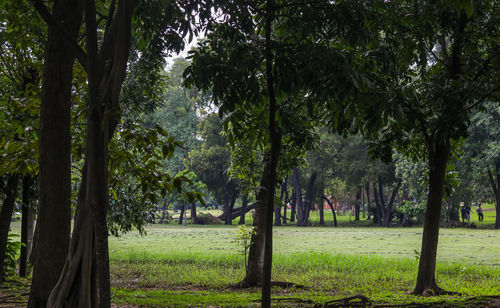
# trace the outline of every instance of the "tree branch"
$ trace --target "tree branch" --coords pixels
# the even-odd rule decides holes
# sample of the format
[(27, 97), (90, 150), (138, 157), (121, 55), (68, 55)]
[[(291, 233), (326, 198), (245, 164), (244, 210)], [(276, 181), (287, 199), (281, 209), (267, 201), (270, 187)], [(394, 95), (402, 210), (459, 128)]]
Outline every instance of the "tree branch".
[(85, 71), (87, 71), (87, 56), (84, 50), (80, 46), (70, 35), (67, 31), (54, 17), (48, 10), (41, 0), (32, 0), (33, 5), (36, 11), (38, 12), (42, 19), (46, 22), (48, 26), (55, 28), (57, 32), (70, 42), (73, 50), (74, 55)]

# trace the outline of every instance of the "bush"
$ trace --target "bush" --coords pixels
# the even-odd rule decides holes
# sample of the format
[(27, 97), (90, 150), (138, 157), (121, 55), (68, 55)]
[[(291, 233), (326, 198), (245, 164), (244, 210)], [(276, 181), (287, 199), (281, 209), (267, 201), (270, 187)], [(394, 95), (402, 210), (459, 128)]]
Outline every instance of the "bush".
[(198, 220), (198, 224), (205, 225), (218, 224), (222, 224), (222, 221), (220, 220), (216, 217), (210, 214), (206, 213), (201, 213), (197, 215)]
[(403, 201), (400, 206), (396, 210), (396, 215), (402, 225), (407, 226), (415, 224), (420, 224), (423, 222), (426, 208), (424, 203), (422, 202), (407, 201)]
[(4, 273), (6, 276), (10, 276), (15, 274), (16, 266), (17, 255), (20, 250), (22, 243), (14, 240), (14, 237), (19, 237), (19, 235), (15, 234), (9, 234), (7, 240), (6, 253), (5, 258), (4, 269)]

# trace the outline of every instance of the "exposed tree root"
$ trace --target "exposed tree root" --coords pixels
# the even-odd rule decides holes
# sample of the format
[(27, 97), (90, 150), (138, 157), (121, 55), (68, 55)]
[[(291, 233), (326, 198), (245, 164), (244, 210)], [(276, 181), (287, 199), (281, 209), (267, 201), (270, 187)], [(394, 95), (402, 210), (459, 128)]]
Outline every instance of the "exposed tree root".
[(363, 307), (370, 306), (370, 302), (371, 302), (369, 298), (363, 295), (359, 294), (353, 296), (336, 300), (329, 301), (325, 303), (321, 304), (317, 304), (313, 307), (317, 308), (344, 307), (354, 307), (359, 306)]
[[(304, 285), (300, 285), (292, 282), (280, 281), (271, 281), (271, 286), (275, 286), (283, 288), (291, 288), (304, 289), (305, 287)], [(254, 287), (262, 287), (261, 283), (255, 284), (250, 284), (244, 280), (242, 281), (237, 283), (233, 285), (231, 285), (230, 289), (246, 289)]]
[(464, 295), (463, 293), (451, 291), (447, 291), (439, 287), (435, 286), (433, 287), (427, 288), (420, 292), (421, 291), (416, 291), (410, 292), (408, 293), (418, 296), (422, 296), (426, 297), (444, 295)]

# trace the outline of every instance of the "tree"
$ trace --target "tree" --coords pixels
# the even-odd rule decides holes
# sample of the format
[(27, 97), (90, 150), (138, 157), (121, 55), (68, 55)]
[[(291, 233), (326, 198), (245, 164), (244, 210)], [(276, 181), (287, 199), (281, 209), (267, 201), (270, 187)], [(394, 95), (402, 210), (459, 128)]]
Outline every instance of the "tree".
[(232, 210), (231, 206), (233, 198), (235, 199), (238, 191), (236, 181), (232, 179), (227, 171), (230, 165), (230, 153), (227, 147), (227, 138), (221, 134), (222, 126), (222, 122), (217, 115), (212, 113), (207, 115), (205, 119), (199, 124), (199, 134), (203, 141), (199, 146), (188, 153), (188, 160), (185, 161), (187, 168), (194, 171), (207, 186), (207, 188), (215, 198), (219, 204), (222, 204), (225, 217), (225, 224), (229, 225), (232, 224), (231, 214)]
[[(108, 143), (112, 136), (120, 119), (120, 110), (119, 97), (127, 66), (131, 38), (132, 18), (139, 1), (120, 0), (102, 4), (97, 9), (105, 11), (104, 18), (97, 21), (96, 16), (96, 2), (90, 0), (82, 2), (84, 9), (79, 9), (80, 2), (67, 6), (62, 6), (60, 12), (55, 10), (53, 15), (49, 13), (42, 1), (36, 1), (35, 6), (43, 18), (54, 29), (55, 39), (49, 39), (49, 44), (57, 41), (64, 46), (55, 46), (53, 54), (72, 59), (74, 55), (88, 74), (88, 94), (86, 154), (75, 224), (67, 260), (60, 278), (49, 299), (49, 306), (62, 306), (67, 302), (76, 307), (110, 307), (109, 268), (107, 245), (108, 232), (106, 218), (108, 208), (107, 157)], [(186, 1), (185, 6), (182, 10), (175, 2), (165, 5), (152, 1), (147, 3), (141, 2), (136, 17), (147, 11), (152, 14), (139, 22), (142, 35), (156, 53), (162, 54), (164, 46), (179, 50), (183, 44), (178, 34), (189, 29), (189, 18), (184, 19), (184, 13), (189, 14), (195, 4)], [(69, 18), (71, 22), (81, 19), (71, 15), (75, 13), (81, 14), (85, 10), (85, 53), (60, 22), (59, 18)], [(64, 81), (71, 83), (71, 76), (65, 76)], [(76, 33), (80, 29), (79, 24), (75, 23)], [(48, 84), (55, 79), (47, 78)], [(98, 35), (98, 31), (104, 34), (102, 38)], [(168, 9), (176, 13), (167, 14)], [(157, 26), (161, 26), (161, 31), (157, 31)], [(56, 89), (53, 93), (61, 93)]]
[[(471, 1), (457, 2), (447, 1), (437, 4), (433, 1), (410, 4), (404, 1), (386, 2), (380, 6), (383, 17), (377, 32), (377, 42), (366, 55), (368, 65), (377, 64), (378, 72), (373, 72), (371, 80), (374, 86), (360, 94), (361, 102), (367, 99), (371, 102), (358, 105), (358, 115), (365, 120), (360, 125), (372, 135), (377, 135), (385, 146), (379, 148), (379, 155), (388, 157), (388, 145), (393, 145), (406, 154), (413, 157), (425, 157), (427, 161), (429, 190), (417, 281), (414, 293), (424, 295), (442, 292), (435, 279), (436, 257), (442, 201), (448, 160), (459, 139), (466, 135), (471, 113), (476, 107), (498, 94), (498, 70), (499, 58), (497, 45), (492, 38), (500, 32), (495, 12), (496, 4), (486, 1), (477, 1), (473, 7)], [(385, 125), (384, 129), (374, 129)]]
[[(4, 279), (4, 259), (11, 219), (18, 192), (18, 185), (21, 180), (25, 183), (28, 179), (37, 175), (38, 141), (36, 128), (39, 111), (39, 101), (40, 69), (43, 50), (39, 46), (44, 43), (44, 29), (40, 24), (33, 9), (24, 2), (14, 2), (2, 1), (0, 5), (2, 9), (0, 15), (2, 22), (0, 26), (0, 81), (2, 85), (0, 92), (0, 133), (2, 137), (0, 141), (0, 154), (2, 158), (0, 162), (0, 177), (5, 183), (1, 193), (5, 196), (0, 214), (0, 280)], [(22, 241), (26, 243), (27, 239), (28, 214), (24, 206), (23, 217)], [(23, 274), (26, 262), (26, 251), (21, 247), (21, 260), (20, 273)], [(27, 193), (30, 189), (23, 189), (23, 194)], [(25, 29), (30, 32), (25, 34)], [(26, 197), (23, 201), (27, 201)]]

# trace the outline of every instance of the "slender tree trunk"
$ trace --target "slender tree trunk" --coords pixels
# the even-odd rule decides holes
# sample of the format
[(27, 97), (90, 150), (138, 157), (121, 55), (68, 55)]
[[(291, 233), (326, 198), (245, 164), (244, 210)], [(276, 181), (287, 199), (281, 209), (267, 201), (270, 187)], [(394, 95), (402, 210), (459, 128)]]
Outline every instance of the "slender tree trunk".
[(286, 224), (287, 222), (287, 211), (289, 199), (288, 196), (288, 190), (287, 186), (288, 174), (285, 178), (284, 183), (283, 181), (282, 189), (284, 189), (284, 199), (283, 204), (284, 202), (283, 219), (283, 224)]
[(317, 206), (319, 206), (319, 216), (320, 220), (319, 221), (319, 225), (324, 225), (324, 212), (323, 205), (321, 204)]
[(19, 275), (22, 277), (26, 277), (27, 264), (28, 258), (27, 254), (28, 250), (29, 217), (30, 201), (31, 198), (30, 193), (31, 188), (32, 180), (30, 176), (24, 176), (22, 182), (22, 211), (21, 234), (21, 241), (22, 245), (20, 250), (19, 271)]
[(191, 205), (191, 223), (194, 224), (198, 224), (199, 222), (197, 216), (196, 208), (196, 204), (193, 202)]
[(359, 221), (360, 219), (360, 206), (361, 194), (362, 192), (360, 188), (356, 194), (356, 200), (354, 205), (355, 213), (355, 221)]
[(266, 5), (265, 38), (266, 78), (268, 99), (269, 99), (269, 126), (268, 124), (270, 151), (265, 161), (264, 170), (261, 181), (261, 188), (262, 195), (257, 198), (258, 202), (261, 199), (266, 212), (265, 217), (265, 247), (263, 267), (262, 298), (262, 307), (267, 308), (271, 306), (271, 281), (272, 259), (272, 230), (275, 189), (277, 181), (277, 169), (281, 148), (281, 136), (276, 119), (278, 112), (278, 108), (274, 90), (273, 69), (273, 65), (274, 57), (271, 45), (271, 38), (272, 26), (275, 16), (274, 0), (267, 0)]
[(159, 224), (162, 224), (164, 221), (166, 217), (168, 207), (170, 203), (170, 201), (166, 199), (163, 207), (162, 208), (162, 214), (159, 221)]
[[(63, 268), (68, 251), (71, 221), (70, 216), (71, 180), (71, 171), (70, 158), (71, 152), (70, 117), (72, 80), (74, 56), (72, 52), (72, 43), (65, 39), (54, 26), (49, 25), (43, 72), (39, 130), (39, 209), (34, 240), (35, 250), (33, 275), (28, 304), (29, 308), (45, 307), (50, 293), (56, 284)], [(65, 28), (72, 39), (76, 41), (82, 19), (83, 9), (81, 0), (55, 1), (53, 8), (53, 16)]]
[(500, 229), (500, 162), (496, 162), (495, 166), (496, 176), (496, 184), (492, 173), (489, 169), (488, 171), (488, 175), (491, 187), (493, 192), (495, 196), (496, 219), (495, 224), (495, 229)]
[(19, 177), (16, 173), (8, 176), (7, 184), (5, 190), (5, 198), (2, 206), (0, 210), (0, 283), (4, 282), (5, 270), (5, 260), (7, 244), (8, 235), (10, 228), (11, 221), (14, 210), (15, 202), (17, 196), (17, 192), (19, 181)]
[(379, 226), (383, 226), (383, 219), (382, 214), (383, 216), (383, 211), (382, 207), (380, 203), (379, 193), (377, 190), (375, 183), (373, 183), (373, 189), (374, 199), (376, 206), (376, 219), (374, 218), (373, 222), (376, 223), (378, 223)]
[(231, 225), (232, 223), (230, 206), (231, 200), (231, 196), (229, 186), (229, 182), (225, 184), (224, 189), (224, 201), (223, 209), (225, 220), (225, 225)]
[(438, 293), (442, 290), (437, 286), (435, 276), (436, 258), (439, 233), (439, 226), (441, 214), (443, 191), (445, 172), (450, 149), (449, 141), (446, 140), (441, 143), (437, 142), (434, 147), (429, 147), (429, 160), (428, 164), (429, 172), (429, 192), (427, 202), (422, 239), (422, 244), (416, 286), (414, 290), (414, 294), (421, 295), (426, 295), (430, 293)]
[(384, 227), (390, 227), (390, 224), (392, 220), (392, 210), (396, 195), (401, 185), (401, 180), (398, 180), (396, 187), (394, 188), (389, 202), (387, 206), (387, 209), (385, 209), (384, 220)]
[(309, 220), (310, 212), (313, 208), (314, 190), (314, 185), (317, 177), (317, 173), (315, 172), (314, 171), (309, 180), (307, 189), (306, 193), (305, 204), (305, 211), (303, 215), (304, 222), (303, 220), (302, 226), (306, 226), (307, 225)]
[(302, 201), (302, 190), (300, 182), (300, 176), (299, 171), (297, 167), (296, 166), (293, 170), (292, 174), (295, 190), (295, 198), (297, 221), (297, 226), (303, 226), (304, 220), (304, 209)]
[(182, 204), (180, 215), (178, 220), (178, 224), (181, 225), (183, 224), (183, 222), (185, 211), (186, 205), (184, 204)]
[(242, 212), (240, 216), (239, 224), (241, 225), (245, 224), (246, 208), (246, 207), (248, 203), (248, 194), (246, 193), (242, 195)]
[(295, 188), (292, 192), (291, 212), (290, 217), (290, 222), (295, 222), (296, 212), (296, 192)]
[(323, 194), (322, 197), (327, 203), (329, 206), (332, 212), (333, 217), (334, 221), (334, 226), (337, 227), (337, 221), (336, 212), (332, 202)]
[(366, 200), (367, 205), (368, 209), (368, 215), (367, 219), (368, 221), (371, 217), (371, 208), (370, 191), (370, 184), (368, 181), (365, 186)]

